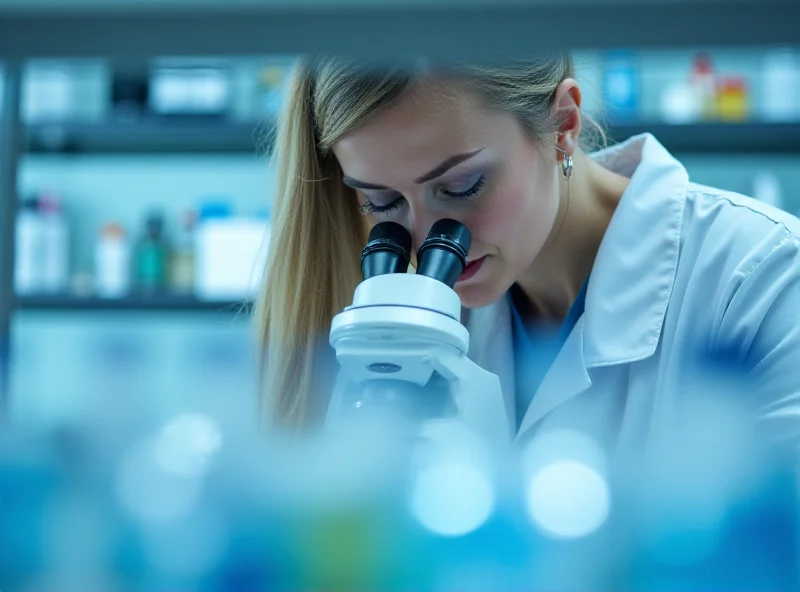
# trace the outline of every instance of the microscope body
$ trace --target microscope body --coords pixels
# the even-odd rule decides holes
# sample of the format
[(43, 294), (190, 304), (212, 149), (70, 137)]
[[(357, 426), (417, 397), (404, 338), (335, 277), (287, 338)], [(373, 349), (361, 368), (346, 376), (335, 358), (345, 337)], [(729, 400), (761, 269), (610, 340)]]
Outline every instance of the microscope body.
[(371, 277), (360, 283), (355, 292), (353, 303), (333, 319), (330, 337), (340, 368), (334, 388), (328, 424), (343, 417), (365, 415), (372, 412), (397, 415), (398, 420), (408, 420), (420, 434), (431, 434), (443, 426), (458, 424), (491, 443), (508, 443), (510, 434), (499, 378), (481, 368), (467, 357), (470, 337), (467, 328), (460, 322), (461, 304), (458, 295), (447, 285), (432, 277), (406, 273), (389, 273)]

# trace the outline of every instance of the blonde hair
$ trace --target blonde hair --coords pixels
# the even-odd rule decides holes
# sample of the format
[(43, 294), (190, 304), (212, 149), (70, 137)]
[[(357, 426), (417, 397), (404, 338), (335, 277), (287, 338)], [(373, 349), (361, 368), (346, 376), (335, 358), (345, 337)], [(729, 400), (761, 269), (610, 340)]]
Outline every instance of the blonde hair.
[[(262, 413), (274, 424), (290, 428), (311, 427), (323, 419), (335, 374), (335, 357), (327, 341), (331, 318), (349, 304), (360, 277), (360, 252), (367, 239), (367, 228), (354, 191), (342, 183), (342, 172), (330, 149), (337, 140), (373, 114), (390, 106), (433, 72), (429, 66), (421, 63), (397, 64), (387, 67), (360, 64), (328, 57), (319, 61), (301, 60), (296, 67), (278, 126), (276, 149), (278, 178), (273, 212), (272, 229), (265, 279), (255, 312), (261, 355)], [(463, 65), (441, 66), (438, 73), (453, 77), (481, 96), (488, 107), (514, 114), (532, 138), (546, 144), (560, 123), (552, 116), (551, 99), (561, 81), (574, 75), (573, 61), (567, 56), (547, 56), (534, 59)]]

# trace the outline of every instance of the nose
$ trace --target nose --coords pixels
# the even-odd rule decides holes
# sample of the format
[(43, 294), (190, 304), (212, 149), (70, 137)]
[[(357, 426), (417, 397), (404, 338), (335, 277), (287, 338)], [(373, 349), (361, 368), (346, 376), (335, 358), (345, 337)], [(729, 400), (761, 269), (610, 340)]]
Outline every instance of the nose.
[(415, 216), (411, 231), (412, 237), (412, 256), (415, 267), (417, 264), (416, 255), (418, 250), (427, 237), (433, 224), (441, 217), (427, 213), (422, 213), (424, 214)]

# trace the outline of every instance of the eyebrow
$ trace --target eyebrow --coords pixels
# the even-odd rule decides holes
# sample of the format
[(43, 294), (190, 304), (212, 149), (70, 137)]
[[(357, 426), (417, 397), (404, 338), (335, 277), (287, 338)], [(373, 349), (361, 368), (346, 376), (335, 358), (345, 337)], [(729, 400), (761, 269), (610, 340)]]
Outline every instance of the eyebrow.
[[(437, 166), (429, 172), (414, 180), (415, 183), (420, 184), (433, 180), (441, 176), (449, 170), (459, 164), (471, 158), (481, 152), (485, 148), (481, 148), (472, 152), (458, 154), (450, 157)], [(343, 182), (349, 186), (356, 189), (379, 190), (386, 190), (390, 188), (376, 184), (360, 181), (346, 175), (343, 178)]]

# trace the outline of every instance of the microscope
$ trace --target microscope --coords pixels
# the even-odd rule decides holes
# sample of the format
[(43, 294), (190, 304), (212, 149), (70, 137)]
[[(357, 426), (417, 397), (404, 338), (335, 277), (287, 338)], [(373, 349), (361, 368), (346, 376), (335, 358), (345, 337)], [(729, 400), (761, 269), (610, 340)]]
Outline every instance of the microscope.
[(484, 370), (467, 357), (470, 335), (461, 321), (461, 302), (453, 287), (465, 267), (471, 240), (470, 230), (456, 220), (442, 219), (435, 223), (417, 252), (417, 273), (408, 273), (412, 240), (408, 231), (400, 224), (385, 221), (373, 227), (361, 256), (362, 281), (356, 288), (352, 304), (333, 318), (329, 341), (335, 351), (339, 367), (328, 416), (328, 426), (344, 418), (363, 419), (373, 415), (402, 422), (424, 438), (447, 426), (459, 425), (489, 443), (504, 445), (510, 441), (510, 432), (498, 376)]

